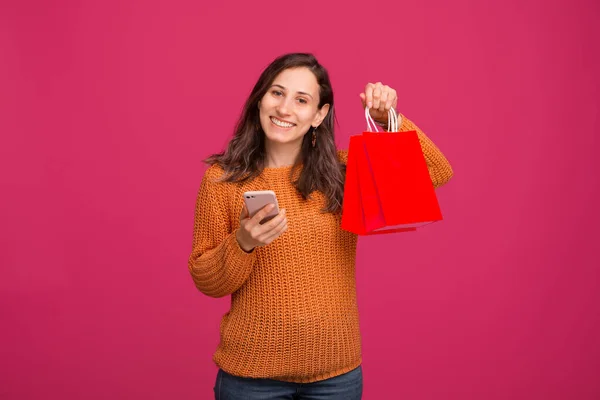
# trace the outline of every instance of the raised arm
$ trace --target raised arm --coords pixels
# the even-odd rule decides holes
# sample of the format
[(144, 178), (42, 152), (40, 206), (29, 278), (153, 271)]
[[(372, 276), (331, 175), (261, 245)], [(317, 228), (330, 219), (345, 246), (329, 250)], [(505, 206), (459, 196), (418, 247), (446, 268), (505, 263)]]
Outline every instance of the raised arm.
[(439, 187), (447, 183), (453, 177), (453, 171), (451, 165), (444, 155), (428, 136), (427, 137), (421, 129), (410, 120), (403, 115), (399, 114), (402, 118), (402, 122), (399, 131), (416, 131), (429, 172), (434, 187)]
[[(429, 171), (432, 182), (435, 188), (437, 188), (447, 183), (453, 177), (453, 171), (448, 161), (442, 152), (438, 148), (424, 133), (420, 128), (402, 114), (398, 113), (402, 120), (399, 131), (416, 131)], [(363, 107), (368, 106), (371, 117), (381, 126), (385, 128), (388, 118), (388, 112), (392, 107), (397, 111), (397, 104), (398, 96), (396, 90), (379, 82), (366, 84), (364, 92), (360, 96)]]

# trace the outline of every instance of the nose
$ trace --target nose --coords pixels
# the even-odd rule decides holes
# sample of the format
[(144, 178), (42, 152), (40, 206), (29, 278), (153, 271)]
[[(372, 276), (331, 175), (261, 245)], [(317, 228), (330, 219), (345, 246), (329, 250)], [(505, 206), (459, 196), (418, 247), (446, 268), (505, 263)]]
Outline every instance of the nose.
[(281, 97), (280, 101), (276, 109), (277, 109), (278, 113), (282, 115), (289, 115), (291, 107), (289, 103), (292, 99), (286, 96), (287, 97)]

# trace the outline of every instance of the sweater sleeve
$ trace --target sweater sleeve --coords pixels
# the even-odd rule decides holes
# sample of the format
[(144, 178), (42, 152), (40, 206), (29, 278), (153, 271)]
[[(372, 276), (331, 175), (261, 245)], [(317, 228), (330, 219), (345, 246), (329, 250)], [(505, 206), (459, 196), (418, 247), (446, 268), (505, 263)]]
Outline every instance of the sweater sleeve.
[(399, 131), (416, 131), (420, 143), (433, 185), (437, 188), (447, 183), (453, 177), (453, 171), (451, 165), (444, 155), (432, 141), (432, 140), (425, 135), (423, 131), (410, 120), (400, 113), (398, 117), (402, 117), (402, 122)]
[(348, 150), (346, 149), (338, 149), (337, 151), (338, 161), (346, 165), (348, 161)]
[(235, 230), (229, 229), (231, 215), (226, 206), (231, 202), (227, 197), (227, 184), (215, 182), (222, 172), (221, 168), (214, 165), (207, 170), (202, 179), (196, 202), (194, 222), (192, 250), (188, 263), (188, 267), (196, 287), (203, 293), (212, 297), (223, 297), (232, 293), (241, 287), (248, 278), (253, 268), (256, 259), (255, 252), (248, 253), (241, 249), (237, 241)]

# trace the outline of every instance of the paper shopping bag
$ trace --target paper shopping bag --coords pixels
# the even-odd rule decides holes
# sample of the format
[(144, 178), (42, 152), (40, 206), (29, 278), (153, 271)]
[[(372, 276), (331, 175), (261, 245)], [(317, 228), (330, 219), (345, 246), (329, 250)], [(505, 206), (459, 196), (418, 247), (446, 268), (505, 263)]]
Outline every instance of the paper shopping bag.
[(413, 231), (422, 226), (442, 220), (441, 212), (416, 131), (398, 132), (397, 115), (390, 109), (389, 132), (372, 132), (369, 120), (370, 116), (367, 108), (366, 113), (368, 125), (368, 130), (359, 135), (351, 136), (348, 153), (341, 226), (345, 230), (361, 235), (369, 235), (408, 231)]

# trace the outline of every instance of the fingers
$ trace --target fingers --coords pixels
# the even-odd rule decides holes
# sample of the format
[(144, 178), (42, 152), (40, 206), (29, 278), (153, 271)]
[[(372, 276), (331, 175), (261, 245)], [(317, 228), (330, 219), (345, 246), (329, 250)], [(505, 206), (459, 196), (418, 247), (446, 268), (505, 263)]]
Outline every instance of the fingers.
[(287, 218), (283, 217), (278, 224), (266, 231), (261, 235), (257, 239), (261, 242), (268, 244), (274, 240), (287, 230), (288, 225), (287, 224)]
[(377, 110), (380, 106), (382, 91), (383, 86), (381, 82), (377, 82), (376, 84), (368, 83), (365, 88), (365, 93), (364, 93), (367, 107)]
[(240, 218), (240, 228), (236, 233), (237, 238), (241, 247), (247, 251), (258, 246), (263, 246), (270, 243), (287, 230), (287, 225), (286, 210), (282, 209), (277, 215), (261, 225), (260, 223), (274, 207), (271, 203), (260, 210), (251, 218), (247, 218), (248, 213), (244, 206)]
[(267, 222), (261, 225), (260, 225), (262, 232), (267, 232), (273, 229), (280, 224), (281, 221), (286, 219), (286, 210), (282, 209), (276, 216)]
[(252, 237), (257, 240), (280, 224), (285, 218), (286, 213), (285, 209), (282, 209), (277, 216), (261, 225), (260, 222), (260, 218), (257, 223), (254, 219), (256, 216), (251, 220), (248, 229), (250, 232)]
[(388, 94), (390, 93), (382, 89), (381, 92), (379, 100), (380, 101), (374, 100), (374, 109), (375, 107), (375, 103), (378, 103), (378, 107), (375, 108), (382, 112), (386, 112), (390, 108), (386, 109), (386, 103), (388, 99)]
[(388, 97), (386, 101), (385, 108), (386, 113), (388, 111), (393, 107), (396, 109), (397, 101), (397, 94), (395, 90), (391, 88), (389, 88), (388, 93)]
[(262, 221), (267, 215), (270, 212), (274, 209), (275, 205), (273, 204), (267, 204), (254, 215), (249, 222), (252, 225), (260, 225), (260, 221)]
[(365, 92), (366, 106), (370, 108), (373, 108), (373, 93), (375, 86), (374, 84), (370, 83), (368, 83), (365, 88)]
[(283, 233), (287, 231), (288, 227), (287, 222), (276, 229), (272, 231), (272, 235), (264, 239), (265, 246), (266, 245), (272, 243), (275, 239), (279, 238)]
[(359, 95), (361, 99), (362, 105), (363, 110), (366, 106), (366, 97), (365, 93), (360, 93), (360, 95)]
[(287, 229), (287, 221), (285, 209), (282, 209), (276, 217), (263, 224), (248, 225), (244, 226), (244, 229), (251, 241), (255, 243), (254, 246), (260, 246), (268, 244), (274, 240)]
[(383, 90), (381, 82), (378, 82), (375, 86), (373, 90), (373, 97), (372, 108), (378, 111), (380, 107), (381, 97), (383, 93)]
[(396, 108), (397, 102), (397, 92), (390, 87), (379, 82), (375, 83), (368, 83), (365, 88), (365, 92), (360, 94), (361, 100), (363, 103), (363, 107), (368, 107), (374, 110), (383, 113), (389, 111), (391, 107)]

